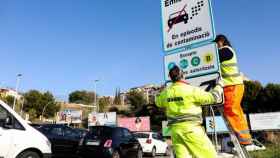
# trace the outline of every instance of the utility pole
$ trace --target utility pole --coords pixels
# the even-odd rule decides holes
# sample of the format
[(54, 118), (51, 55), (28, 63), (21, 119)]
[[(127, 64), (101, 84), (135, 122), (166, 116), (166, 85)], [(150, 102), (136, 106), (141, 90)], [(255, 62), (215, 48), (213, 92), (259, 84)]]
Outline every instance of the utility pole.
[(42, 115), (42, 121), (43, 119), (44, 115), (43, 117), (46, 107), (51, 103), (54, 103), (51, 101), (47, 103), (44, 107), (42, 111), (41, 117)]
[(17, 74), (17, 78), (15, 79), (17, 79), (16, 83), (16, 87), (15, 90), (16, 94), (14, 97), (13, 108), (14, 111), (15, 109), (16, 101), (17, 97), (16, 96), (18, 94), (18, 90), (20, 79), (20, 77), (23, 75), (21, 74)]
[(96, 111), (99, 112), (99, 108), (97, 104), (98, 104), (97, 101), (97, 82), (99, 82), (99, 80), (94, 80), (94, 91), (95, 95), (94, 100), (94, 106), (96, 107)]

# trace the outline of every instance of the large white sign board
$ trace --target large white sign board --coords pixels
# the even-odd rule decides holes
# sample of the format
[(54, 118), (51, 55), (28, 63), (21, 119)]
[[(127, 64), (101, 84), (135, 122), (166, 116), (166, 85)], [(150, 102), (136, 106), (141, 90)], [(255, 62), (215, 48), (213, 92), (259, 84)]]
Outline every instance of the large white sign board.
[(184, 74), (184, 78), (189, 79), (187, 78), (192, 78), (206, 75), (215, 73), (219, 73), (219, 63), (217, 49), (215, 44), (209, 44), (200, 47), (183, 51), (178, 53), (172, 54), (165, 56), (165, 79), (166, 81), (170, 80), (169, 76), (168, 75), (169, 69), (175, 65), (179, 66), (181, 70), (182, 70)]
[(162, 25), (163, 39), (164, 51), (170, 51), (187, 46), (213, 40), (215, 35), (213, 23), (212, 13), (210, 0), (161, 0), (162, 16)]
[(117, 117), (116, 116), (116, 112), (100, 113), (93, 112), (88, 115), (88, 126), (105, 125), (111, 126), (115, 126), (116, 124)]
[(251, 114), (249, 115), (251, 127), (252, 130), (279, 130), (280, 128), (280, 112), (276, 112), (272, 113), (268, 113), (256, 114)]

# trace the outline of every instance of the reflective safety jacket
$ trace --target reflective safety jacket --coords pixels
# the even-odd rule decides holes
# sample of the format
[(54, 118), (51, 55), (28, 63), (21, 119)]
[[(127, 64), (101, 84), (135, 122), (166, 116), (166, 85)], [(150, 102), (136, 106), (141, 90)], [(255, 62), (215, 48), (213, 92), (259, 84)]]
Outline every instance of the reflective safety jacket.
[(222, 101), (223, 95), (222, 97), (223, 90), (222, 86), (218, 84), (212, 91), (208, 92), (205, 91), (201, 89), (179, 81), (179, 82), (174, 83), (168, 87), (163, 90), (157, 97), (156, 95), (156, 105), (159, 107), (166, 108), (166, 114), (168, 118), (168, 122), (174, 123), (185, 122), (200, 122), (201, 124), (201, 116), (202, 110), (201, 105), (206, 105), (215, 103), (220, 102)]
[(237, 63), (237, 59), (235, 51), (230, 47), (229, 46), (225, 46), (221, 48), (220, 47), (220, 51), (222, 49), (226, 49), (230, 50), (233, 54), (233, 56), (230, 60), (226, 60), (221, 63), (221, 70), (224, 83), (225, 86), (229, 86), (234, 85), (243, 84), (243, 79), (239, 71), (238, 65)]

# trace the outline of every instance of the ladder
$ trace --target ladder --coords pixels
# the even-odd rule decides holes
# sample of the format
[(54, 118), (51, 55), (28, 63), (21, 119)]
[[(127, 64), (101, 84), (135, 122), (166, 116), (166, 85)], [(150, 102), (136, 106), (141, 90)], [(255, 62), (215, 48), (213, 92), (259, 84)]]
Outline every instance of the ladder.
[[(246, 149), (245, 146), (241, 145), (231, 126), (227, 120), (224, 114), (224, 110), (223, 105), (219, 105), (218, 107), (217, 105), (218, 110), (220, 113), (229, 131), (231, 139), (234, 145), (236, 151), (236, 155), (240, 158), (251, 158), (250, 154), (249, 153)], [(214, 128), (216, 128), (215, 125)]]
[[(246, 149), (245, 146), (241, 145), (235, 133), (226, 117), (225, 118), (224, 111), (224, 106), (223, 104), (219, 104), (217, 105), (209, 105), (210, 109), (213, 111), (212, 107), (214, 106), (217, 107), (217, 108), (223, 119), (225, 123), (227, 128), (228, 128), (230, 135), (232, 143), (233, 142), (236, 152), (236, 156), (238, 156), (240, 158), (251, 158), (250, 154), (249, 153)], [(200, 86), (208, 85), (207, 86), (205, 89), (206, 91), (210, 91), (213, 87), (214, 88), (216, 81), (216, 79), (208, 81), (207, 81), (200, 84)], [(214, 123), (214, 127), (215, 141), (214, 139), (215, 145), (217, 145), (217, 140), (216, 129), (215, 120)], [(214, 117), (215, 117), (214, 113), (213, 116)], [(217, 151), (217, 146), (216, 149)]]

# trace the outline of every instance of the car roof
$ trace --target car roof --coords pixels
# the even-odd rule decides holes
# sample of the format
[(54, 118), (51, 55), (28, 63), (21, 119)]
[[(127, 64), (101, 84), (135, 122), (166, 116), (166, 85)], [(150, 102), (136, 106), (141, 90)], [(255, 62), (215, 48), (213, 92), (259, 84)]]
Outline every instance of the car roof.
[(147, 132), (143, 131), (145, 132), (138, 131), (133, 133), (138, 133), (151, 134), (158, 134), (155, 132)]
[(118, 129), (126, 129), (128, 128), (114, 126), (90, 126), (90, 128), (105, 128)]
[(67, 127), (72, 128), (66, 125), (60, 124), (29, 124), (34, 127), (40, 127), (38, 128), (43, 127)]

